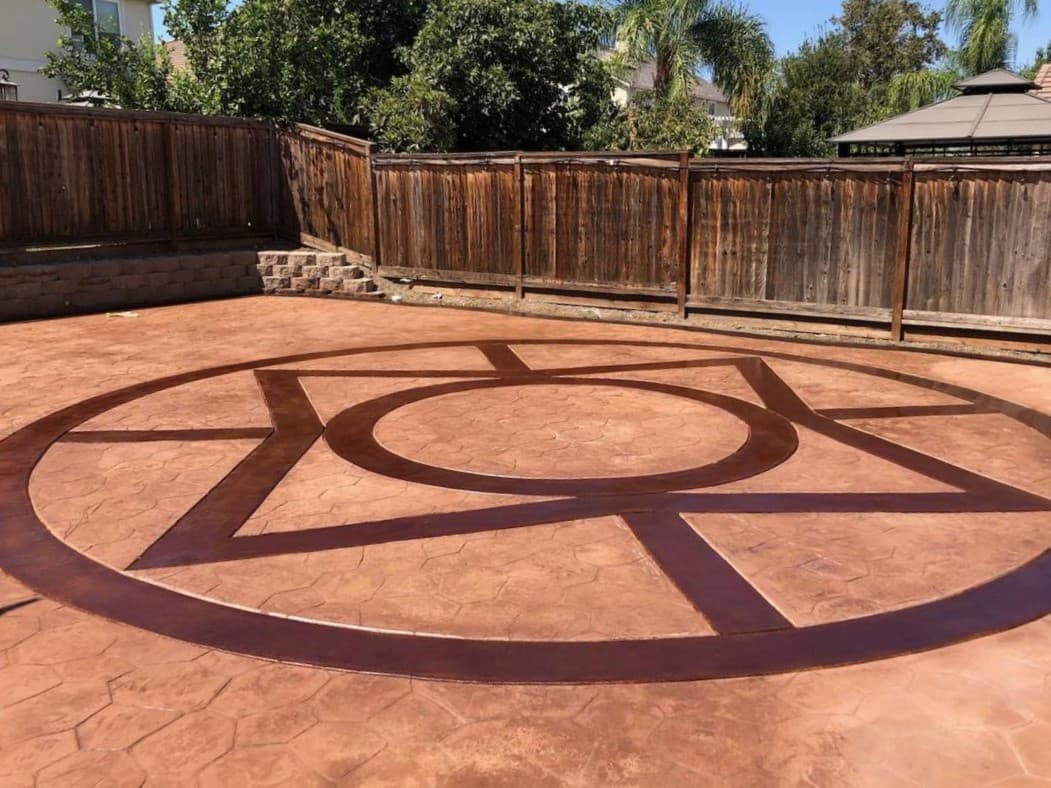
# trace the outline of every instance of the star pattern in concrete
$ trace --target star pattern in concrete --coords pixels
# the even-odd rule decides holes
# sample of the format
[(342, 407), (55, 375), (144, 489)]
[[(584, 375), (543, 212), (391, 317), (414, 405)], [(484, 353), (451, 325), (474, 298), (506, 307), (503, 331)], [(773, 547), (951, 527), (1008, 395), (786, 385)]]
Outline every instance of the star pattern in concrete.
[[(1051, 619), (1043, 618), (1011, 630), (935, 650), (836, 668), (710, 681), (532, 686), (422, 680), (276, 662), (173, 639), (69, 607), (2, 573), (0, 590), (0, 785), (860, 785), (1051, 785)], [(127, 568), (267, 438), (271, 419), (251, 373), (238, 371), (138, 399), (76, 427), (94, 437), (55, 442), (35, 470), (28, 489), (39, 518), (66, 544), (112, 570), (219, 603), (342, 626), (504, 641), (651, 639), (719, 635), (620, 516), (605, 514), (517, 528), (147, 569)], [(88, 317), (0, 327), (0, 438), (69, 404), (140, 381), (251, 358), (436, 339), (475, 342), (500, 337), (531, 369), (657, 363), (726, 355), (673, 348), (530, 345), (536, 339), (667, 342), (730, 347), (741, 356), (785, 352), (895, 369), (1051, 412), (1046, 368), (860, 348), (823, 348), (623, 326), (565, 323), (473, 313), (261, 298), (144, 310), (137, 322)], [(951, 512), (686, 513), (689, 526), (796, 627), (847, 620), (941, 599), (1005, 574), (1048, 550), (1051, 521), (1044, 512)], [(717, 460), (739, 447), (748, 430), (721, 410), (600, 385), (531, 391), (507, 387), (424, 400), (378, 422), (377, 439), (400, 455), (480, 474), (568, 478), (665, 472)], [(909, 406), (956, 409), (962, 400), (939, 391), (771, 358), (770, 365), (812, 407), (865, 431), (1038, 495), (1051, 494), (1051, 444), (1039, 433), (994, 413), (862, 416), (860, 410)], [(477, 493), (382, 477), (335, 455), (318, 439), (244, 523), (238, 535), (291, 534), (391, 517), (410, 517), (552, 501), (558, 496)], [(857, 451), (798, 425), (799, 449), (771, 471), (714, 488), (732, 494), (822, 492), (947, 493), (952, 485)], [(485, 371), (490, 361), (473, 347), (309, 361), (297, 369)], [(323, 422), (359, 401), (460, 378), (307, 378), (303, 389)], [(758, 397), (734, 369), (713, 367), (593, 373), (712, 390), (758, 404)], [(203, 442), (180, 431), (240, 430)]]

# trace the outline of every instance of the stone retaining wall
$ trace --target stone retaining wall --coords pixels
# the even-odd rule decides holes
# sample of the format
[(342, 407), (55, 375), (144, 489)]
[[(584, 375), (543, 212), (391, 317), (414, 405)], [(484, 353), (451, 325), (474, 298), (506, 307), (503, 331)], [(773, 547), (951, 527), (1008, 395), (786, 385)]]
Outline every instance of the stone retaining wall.
[(257, 252), (253, 250), (176, 254), (136, 258), (86, 260), (66, 262), (0, 267), (0, 321), (5, 321), (91, 312), (123, 310), (131, 308), (203, 299), (262, 293), (262, 285), (257, 269)]

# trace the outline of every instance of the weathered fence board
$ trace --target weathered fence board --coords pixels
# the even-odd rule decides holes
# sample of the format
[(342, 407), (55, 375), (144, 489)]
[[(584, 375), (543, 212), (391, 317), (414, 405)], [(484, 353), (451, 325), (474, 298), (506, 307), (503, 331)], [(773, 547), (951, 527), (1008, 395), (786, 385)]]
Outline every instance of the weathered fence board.
[(380, 245), (381, 266), (392, 269), (412, 269), (429, 272), (427, 276), (471, 272), (478, 282), (505, 283), (515, 273), (517, 192), (515, 159), (503, 157), (488, 157), (483, 159), (393, 158), (374, 158)]
[(372, 257), (375, 250), (375, 225), (373, 213), (373, 192), (370, 144), (312, 127), (300, 126), (278, 134), (278, 153), (281, 165), (279, 206), (281, 231), (287, 236), (308, 241), (319, 240), (334, 247), (351, 250)]
[(0, 249), (68, 244), (190, 239), (217, 236), (227, 238), (269, 233), (273, 228), (269, 197), (276, 185), (270, 143), (272, 131), (268, 125), (250, 121), (156, 113), (97, 110), (43, 104), (9, 103), (0, 106)]
[(939, 314), (992, 315), (1007, 318), (1051, 318), (1051, 165), (1021, 169), (998, 169), (944, 165), (937, 167), (917, 167), (915, 207), (907, 304), (912, 320), (921, 320), (927, 312), (937, 321)]
[(690, 301), (696, 305), (721, 306), (737, 303), (740, 307), (796, 303), (818, 312), (823, 307), (834, 313), (850, 313), (866, 319), (891, 307), (897, 245), (896, 224), (901, 205), (901, 165), (886, 166), (885, 171), (832, 169), (827, 162), (824, 167), (782, 170), (774, 166), (761, 170), (752, 165), (736, 167), (732, 164), (699, 168), (693, 172), (691, 197), (693, 214)]
[(608, 160), (592, 161), (544, 161), (533, 159), (524, 161), (524, 274), (527, 282), (555, 287), (561, 284), (602, 285), (612, 292), (635, 291), (675, 294), (679, 268), (679, 234), (685, 232), (679, 212), (680, 200), (677, 165), (668, 162)]
[(189, 238), (199, 234), (234, 234), (272, 231), (273, 221), (270, 195), (275, 186), (275, 170), (273, 165), (270, 129), (265, 126), (236, 127), (182, 124), (172, 126), (176, 179), (174, 215), (176, 236)]

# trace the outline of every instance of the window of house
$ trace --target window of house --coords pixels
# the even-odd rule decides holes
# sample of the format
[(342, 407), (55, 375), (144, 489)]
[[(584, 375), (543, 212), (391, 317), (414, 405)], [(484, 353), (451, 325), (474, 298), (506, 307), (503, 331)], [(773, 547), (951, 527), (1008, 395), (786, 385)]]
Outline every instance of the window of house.
[(708, 112), (709, 116), (716, 116), (716, 104), (709, 102), (708, 105)]
[(118, 0), (77, 0), (93, 19), (97, 33), (101, 36), (117, 39), (122, 34), (120, 19), (120, 6)]
[(118, 3), (113, 0), (94, 0), (96, 26), (100, 34), (104, 36), (119, 36), (121, 33), (120, 18), (120, 8)]

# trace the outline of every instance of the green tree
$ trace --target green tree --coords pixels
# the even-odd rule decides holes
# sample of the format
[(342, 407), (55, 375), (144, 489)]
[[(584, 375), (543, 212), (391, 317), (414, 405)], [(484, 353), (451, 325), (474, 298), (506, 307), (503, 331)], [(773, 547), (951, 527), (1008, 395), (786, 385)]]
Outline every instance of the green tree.
[(221, 76), (217, 79), (224, 111), (234, 115), (273, 118), (317, 124), (357, 122), (359, 106), (366, 95), (365, 58), (367, 47), (353, 3), (346, 0), (247, 0), (228, 17), (222, 29), (220, 51)]
[(91, 18), (78, 0), (51, 0), (59, 11), (59, 25), (71, 31), (60, 39), (58, 51), (51, 56), (47, 72), (62, 79), (74, 91), (101, 91), (123, 107), (241, 115), (320, 123), (361, 123), (362, 106), (370, 88), (386, 85), (403, 71), (395, 51), (413, 41), (428, 3), (424, 0), (248, 0), (231, 10), (226, 0), (166, 0), (164, 9), (166, 29), (185, 44), (189, 70), (175, 72), (164, 50), (150, 41), (135, 42), (109, 35), (97, 35)]
[(689, 98), (658, 98), (644, 96), (626, 108), (616, 108), (607, 119), (593, 127), (585, 137), (585, 146), (591, 149), (605, 150), (689, 150), (692, 156), (705, 156), (719, 131), (705, 109)]
[(174, 39), (181, 41), (184, 45), (191, 75), (203, 85), (207, 85), (212, 92), (213, 102), (219, 102), (219, 92), (223, 83), (222, 31), (229, 14), (227, 10), (227, 0), (165, 0), (163, 7), (165, 28)]
[(946, 100), (958, 94), (954, 85), (969, 75), (960, 65), (955, 52), (951, 52), (943, 61), (929, 68), (900, 75), (892, 84), (889, 91), (885, 114), (890, 115), (905, 113), (926, 105)]
[(579, 147), (585, 131), (601, 117), (610, 103), (611, 84), (608, 71), (596, 56), (606, 18), (604, 11), (577, 3), (548, 0), (444, 0), (431, 6), (413, 45), (402, 53), (408, 75), (393, 82), (389, 88), (373, 91), (369, 105), (374, 135), (388, 149), (482, 150), (509, 149), (559, 149)]
[(782, 59), (774, 77), (770, 80), (759, 112), (744, 125), (752, 152), (793, 156), (828, 156), (835, 152), (828, 139), (851, 129), (873, 123), (890, 113), (893, 100), (898, 100), (904, 75), (921, 73), (945, 56), (947, 48), (938, 36), (941, 14), (927, 11), (914, 0), (844, 0), (841, 14), (831, 20), (831, 28), (815, 41), (805, 42), (798, 51)]
[(365, 47), (363, 53), (364, 80), (371, 87), (385, 87), (393, 78), (405, 73), (400, 55), (402, 49), (411, 45), (424, 21), (428, 8), (433, 3), (429, 0), (356, 0), (353, 4), (359, 20), (359, 28), (364, 38)]
[(999, 67), (1009, 67), (1017, 53), (1017, 36), (1012, 29), (1016, 20), (1029, 21), (1038, 14), (1038, 0), (948, 0), (946, 19), (949, 29), (959, 36), (957, 61), (966, 74), (977, 74)]
[(651, 59), (655, 64), (654, 94), (661, 100), (680, 100), (688, 97), (691, 82), (701, 67), (711, 68), (715, 83), (727, 93), (739, 114), (745, 116), (749, 113), (773, 62), (773, 49), (763, 21), (742, 7), (717, 0), (623, 0), (615, 10), (617, 48), (620, 55), (618, 66), (635, 67)]
[(62, 79), (71, 94), (99, 93), (110, 103), (120, 106), (157, 110), (180, 109), (187, 92), (185, 82), (174, 83), (171, 63), (165, 50), (147, 37), (134, 41), (97, 30), (92, 16), (78, 0), (53, 0), (58, 14), (57, 21), (63, 31), (55, 50), (47, 53), (47, 62), (42, 71), (49, 77)]
[(762, 113), (744, 125), (751, 152), (780, 156), (829, 156), (834, 154), (834, 147), (828, 142), (829, 138), (865, 122), (874, 112), (869, 94), (858, 76), (857, 63), (850, 48), (848, 34), (840, 30), (827, 33), (815, 41), (807, 41), (794, 53), (782, 59)]
[(446, 92), (434, 88), (418, 76), (410, 75), (396, 78), (388, 90), (378, 90), (373, 94), (370, 108), (370, 117), (375, 137), (385, 149), (404, 152), (448, 151), (455, 147), (457, 141), (453, 113), (456, 104)]
[(947, 47), (938, 35), (943, 15), (936, 11), (927, 11), (918, 3), (911, 0), (844, 0), (841, 14), (832, 21), (847, 35), (845, 44), (850, 53), (852, 74), (870, 94), (872, 105), (879, 107), (885, 105), (891, 84), (900, 75), (918, 71), (942, 59), (947, 53)]
[(1027, 78), (1032, 79), (1036, 78), (1042, 66), (1051, 63), (1051, 41), (1045, 46), (1037, 49), (1032, 63), (1024, 67), (1020, 73)]
[[(1009, 67), (1017, 52), (1017, 36), (1013, 31), (1013, 25), (1019, 17), (1023, 20), (1032, 19), (1038, 12), (1038, 0), (949, 0), (946, 13), (947, 26), (958, 36), (958, 48), (948, 53), (937, 65), (900, 75), (892, 84), (888, 97), (888, 111), (902, 112), (953, 96), (953, 84), (963, 79), (998, 67)], [(1038, 51), (1038, 62), (1030, 76), (1034, 76), (1042, 55)]]

